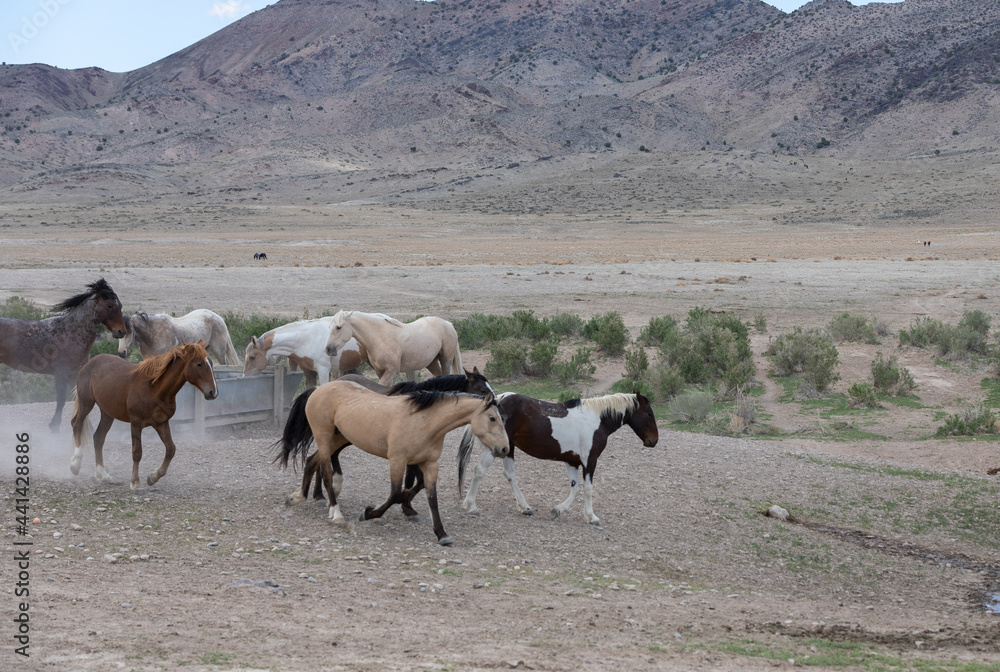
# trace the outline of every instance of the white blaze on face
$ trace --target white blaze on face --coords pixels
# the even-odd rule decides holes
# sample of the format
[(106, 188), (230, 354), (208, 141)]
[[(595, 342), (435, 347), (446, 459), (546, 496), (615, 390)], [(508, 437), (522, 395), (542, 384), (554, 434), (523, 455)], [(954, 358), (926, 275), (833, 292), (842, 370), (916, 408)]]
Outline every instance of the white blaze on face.
[(563, 454), (571, 453), (576, 454), (585, 466), (587, 463), (594, 434), (600, 425), (600, 416), (581, 407), (569, 409), (567, 416), (560, 418), (549, 418), (552, 429), (552, 436), (559, 444)]

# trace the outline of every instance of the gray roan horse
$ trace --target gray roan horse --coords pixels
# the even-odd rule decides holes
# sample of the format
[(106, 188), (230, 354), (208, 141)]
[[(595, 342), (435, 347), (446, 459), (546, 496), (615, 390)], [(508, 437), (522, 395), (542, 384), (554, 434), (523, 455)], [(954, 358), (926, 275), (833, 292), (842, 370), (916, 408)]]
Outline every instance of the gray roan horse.
[(89, 352), (103, 325), (118, 339), (126, 334), (121, 302), (110, 286), (103, 278), (87, 286), (87, 290), (56, 305), (53, 309), (62, 313), (39, 321), (0, 318), (0, 362), (20, 371), (54, 375), (57, 406), (49, 427), (54, 430), (59, 426), (63, 407), (65, 403), (67, 382), (76, 380), (77, 374), (88, 359)]
[(232, 342), (228, 329), (222, 317), (210, 310), (198, 309), (178, 318), (165, 314), (149, 315), (143, 312), (138, 312), (125, 319), (127, 334), (119, 340), (118, 354), (123, 358), (127, 357), (129, 349), (133, 343), (138, 343), (141, 357), (144, 360), (164, 353), (183, 343), (203, 342), (207, 351), (216, 357), (221, 364), (240, 364), (240, 360)]

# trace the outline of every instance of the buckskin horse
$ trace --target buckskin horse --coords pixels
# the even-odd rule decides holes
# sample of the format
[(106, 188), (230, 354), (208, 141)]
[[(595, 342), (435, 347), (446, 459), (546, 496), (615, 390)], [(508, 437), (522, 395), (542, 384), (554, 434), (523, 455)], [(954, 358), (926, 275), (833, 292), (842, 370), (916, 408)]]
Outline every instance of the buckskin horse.
[(121, 302), (109, 284), (102, 278), (86, 286), (88, 290), (58, 303), (53, 309), (61, 314), (41, 320), (28, 320), (0, 318), (0, 362), (20, 371), (54, 375), (57, 406), (49, 427), (54, 430), (58, 428), (66, 398), (67, 383), (76, 379), (77, 373), (87, 361), (90, 350), (103, 325), (117, 338), (123, 337), (126, 331)]
[[(538, 459), (566, 462), (571, 489), (567, 499), (551, 510), (553, 519), (565, 512), (573, 502), (578, 489), (581, 467), (583, 472), (584, 512), (588, 523), (599, 524), (599, 520), (593, 511), (593, 476), (598, 459), (606, 447), (608, 437), (624, 425), (630, 426), (646, 447), (654, 447), (658, 440), (658, 429), (649, 400), (642, 395), (621, 393), (557, 403), (547, 402), (508, 392), (500, 395), (497, 399), (505, 418), (505, 427), (511, 449), (504, 461), (504, 474), (510, 483), (519, 508), (524, 515), (534, 514), (517, 485), (513, 459), (515, 447)], [(493, 461), (494, 454), (486, 451), (478, 464), (463, 506), (470, 513), (477, 514), (476, 498), (479, 485)], [(461, 493), (466, 466), (471, 454), (472, 434), (467, 430), (461, 440), (459, 450), (459, 489)]]
[(93, 437), (96, 467), (95, 478), (108, 482), (112, 481), (103, 464), (103, 447), (107, 433), (115, 420), (130, 423), (131, 429), (133, 468), (130, 486), (135, 491), (140, 485), (138, 470), (142, 454), (141, 432), (146, 427), (153, 427), (166, 448), (164, 460), (158, 469), (147, 477), (147, 484), (151, 486), (165, 475), (176, 450), (171, 434), (169, 422), (176, 410), (176, 395), (186, 382), (192, 384), (210, 401), (218, 396), (214, 370), (203, 343), (181, 344), (161, 355), (133, 364), (114, 355), (102, 354), (91, 359), (78, 373), (72, 423), (75, 451), (70, 464), (73, 475), (79, 474), (87, 417), (96, 404), (101, 410), (101, 418)]

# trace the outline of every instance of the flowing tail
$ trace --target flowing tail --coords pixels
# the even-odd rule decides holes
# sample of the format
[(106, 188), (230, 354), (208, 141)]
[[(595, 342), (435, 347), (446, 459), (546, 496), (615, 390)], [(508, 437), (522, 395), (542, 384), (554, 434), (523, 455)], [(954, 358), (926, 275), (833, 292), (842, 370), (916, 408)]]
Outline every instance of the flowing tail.
[(471, 425), (468, 425), (462, 437), (459, 448), (458, 455), (458, 481), (459, 495), (463, 492), (464, 473), (470, 458), (474, 441), (474, 437)]
[(231, 339), (227, 333), (226, 346), (226, 360), (225, 364), (233, 364), (240, 365), (242, 363)]
[(306, 416), (306, 403), (316, 388), (310, 388), (305, 391), (294, 400), (280, 440), (273, 444), (273, 448), (277, 449), (277, 454), (273, 462), (279, 462), (283, 468), (287, 467), (290, 456), (294, 462), (301, 458), (304, 465), (309, 447), (313, 440), (313, 433)]

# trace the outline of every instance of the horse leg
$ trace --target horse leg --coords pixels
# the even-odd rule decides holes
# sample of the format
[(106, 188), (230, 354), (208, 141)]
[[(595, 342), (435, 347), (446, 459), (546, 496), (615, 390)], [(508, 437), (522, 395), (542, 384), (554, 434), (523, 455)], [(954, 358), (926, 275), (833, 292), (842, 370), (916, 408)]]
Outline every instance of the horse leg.
[(387, 500), (378, 508), (374, 508), (370, 505), (365, 507), (358, 519), (362, 521), (382, 517), (387, 510), (394, 504), (403, 500), (403, 484), (406, 468), (405, 460), (396, 459), (390, 461), (390, 494)]
[(101, 419), (93, 435), (93, 440), (95, 452), (95, 478), (100, 481), (108, 483), (113, 483), (112, 477), (106, 472), (103, 461), (103, 447), (108, 432), (114, 421), (114, 417), (102, 411)]
[(593, 473), (585, 468), (583, 475), (584, 512), (585, 517), (590, 524), (599, 525), (600, 521), (593, 511)]
[(306, 389), (317, 387), (318, 383), (318, 375), (315, 370), (303, 369), (305, 379)]
[(486, 450), (483, 455), (474, 472), (468, 493), (463, 501), (462, 506), (468, 513), (476, 515), (480, 514), (476, 504), (476, 499), (480, 482), (486, 474), (494, 460), (491, 450)]
[(514, 466), (514, 459), (510, 456), (503, 458), (503, 466), (504, 474), (511, 486), (514, 495), (520, 510), (523, 515), (533, 515), (534, 512), (528, 504), (519, 487), (517, 481)]
[(57, 403), (56, 409), (53, 417), (49, 425), (50, 431), (57, 431), (61, 423), (61, 417), (67, 394), (67, 387), (68, 373), (64, 371), (55, 373), (54, 380)]
[(447, 535), (443, 527), (439, 513), (436, 489), (436, 482), (438, 474), (438, 462), (436, 460), (424, 462), (421, 466), (421, 470), (423, 471), (426, 484), (428, 503), (431, 511), (434, 529), (439, 544), (445, 546), (450, 546), (453, 542), (451, 538)]
[(571, 486), (570, 493), (566, 500), (552, 509), (551, 513), (553, 519), (557, 518), (571, 506), (579, 487), (579, 472), (577, 467), (572, 465), (567, 464), (567, 473), (569, 477)]
[(423, 473), (418, 465), (408, 465), (406, 472), (405, 488), (403, 494), (404, 496), (401, 505), (402, 512), (406, 515), (411, 522), (419, 522), (419, 513), (412, 507), (411, 502), (415, 495), (425, 487)]
[[(138, 474), (138, 469), (142, 454), (142, 444), (141, 437), (142, 427), (136, 423), (132, 422), (131, 427), (133, 469), (130, 484), (131, 491), (135, 491), (140, 488), (141, 483)], [(96, 436), (95, 438), (95, 452), (96, 450)]]
[(82, 458), (84, 440), (88, 438), (89, 426), (88, 417), (95, 404), (95, 400), (88, 394), (83, 397), (79, 390), (74, 403), (74, 409), (71, 421), (71, 425), (75, 448), (71, 461), (70, 468), (74, 476), (79, 474)]
[(176, 448), (172, 439), (169, 422), (166, 422), (161, 425), (154, 426), (154, 428), (166, 448), (164, 460), (156, 470), (147, 476), (147, 485), (152, 486), (166, 474), (170, 463), (174, 457)]

